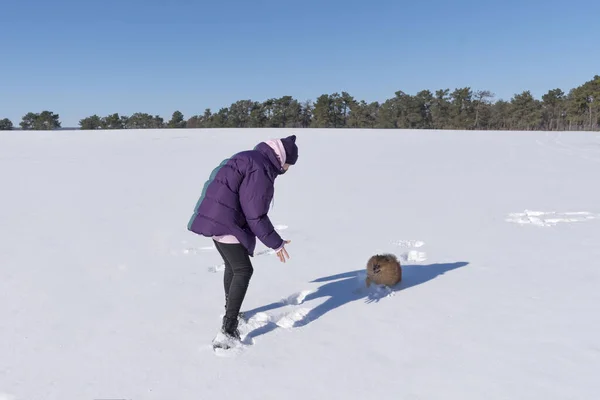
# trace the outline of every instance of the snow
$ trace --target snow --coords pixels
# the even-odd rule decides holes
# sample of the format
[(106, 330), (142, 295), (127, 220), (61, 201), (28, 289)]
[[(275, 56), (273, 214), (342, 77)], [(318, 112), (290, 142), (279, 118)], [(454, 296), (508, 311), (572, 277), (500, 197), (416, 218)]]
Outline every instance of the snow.
[[(600, 391), (600, 263), (600, 137), (593, 133), (353, 130), (192, 130), (8, 132), (0, 133), (0, 399), (99, 399), (368, 399), (590, 399)], [(268, 138), (285, 136), (296, 132), (300, 151), (299, 163), (277, 180), (272, 220), (285, 239), (292, 239), (286, 264), (262, 245), (253, 261), (255, 270), (243, 309), (251, 318), (242, 328), (247, 346), (225, 354), (214, 354), (210, 344), (217, 332), (223, 311), (222, 262), (211, 241), (186, 231), (187, 224), (209, 172), (224, 158)], [(395, 288), (364, 287), (364, 270), (369, 256), (392, 251), (402, 262), (404, 280)]]

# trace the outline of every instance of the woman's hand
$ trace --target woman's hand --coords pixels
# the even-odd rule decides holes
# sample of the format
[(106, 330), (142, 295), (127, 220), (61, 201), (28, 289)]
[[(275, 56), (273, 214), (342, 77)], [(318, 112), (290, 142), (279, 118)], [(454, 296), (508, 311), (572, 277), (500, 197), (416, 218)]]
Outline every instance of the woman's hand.
[(285, 250), (285, 245), (290, 243), (291, 242), (290, 240), (286, 240), (280, 250), (276, 253), (280, 260), (280, 261), (285, 263), (285, 257), (290, 258), (288, 253), (286, 249)]

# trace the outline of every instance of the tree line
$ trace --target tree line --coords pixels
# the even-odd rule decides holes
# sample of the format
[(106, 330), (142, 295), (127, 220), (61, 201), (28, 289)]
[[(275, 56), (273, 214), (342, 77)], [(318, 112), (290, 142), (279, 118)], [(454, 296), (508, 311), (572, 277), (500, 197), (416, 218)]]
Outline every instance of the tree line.
[[(145, 113), (136, 113), (130, 116), (115, 114), (102, 117), (94, 115), (80, 120), (79, 126), (82, 130), (105, 129), (199, 128), (370, 128), (393, 129), (445, 129), (468, 130), (600, 130), (600, 76), (596, 75), (593, 79), (565, 93), (560, 88), (550, 90), (538, 100), (527, 90), (512, 97), (509, 101), (501, 100), (494, 101), (495, 95), (487, 90), (473, 90), (469, 87), (432, 91), (424, 90), (412, 95), (397, 90), (394, 97), (381, 102), (368, 102), (356, 99), (347, 92), (320, 95), (315, 101), (300, 102), (289, 95), (264, 101), (240, 100), (215, 112), (210, 109), (186, 119), (180, 111), (175, 111), (169, 121), (164, 121), (162, 117)], [(19, 127), (24, 130), (44, 130), (61, 128), (59, 116), (49, 111), (38, 113), (29, 113), (23, 117)], [(0, 122), (0, 130), (13, 128), (12, 121), (3, 118)]]

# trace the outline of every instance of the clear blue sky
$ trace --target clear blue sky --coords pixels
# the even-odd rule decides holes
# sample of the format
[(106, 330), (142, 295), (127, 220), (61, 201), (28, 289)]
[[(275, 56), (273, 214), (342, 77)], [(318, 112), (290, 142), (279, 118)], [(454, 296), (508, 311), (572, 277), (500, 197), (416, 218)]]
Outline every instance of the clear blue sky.
[(412, 95), (421, 90), (470, 86), (475, 89), (488, 89), (505, 100), (527, 89), (537, 97), (558, 86), (566, 92), (600, 73), (600, 0), (581, 0), (575, 3), (555, 0), (468, 0), (403, 1), (399, 0), (253, 0), (249, 1), (153, 0), (3, 0), (0, 9), (0, 118), (9, 117), (17, 126), (25, 112), (50, 110), (60, 115), (63, 127), (77, 126), (80, 119), (95, 113), (102, 116), (117, 112), (126, 116), (138, 111), (161, 115), (168, 120), (175, 109), (183, 112), (186, 118), (210, 108), (215, 111), (240, 99), (258, 100), (289, 95), (301, 100), (315, 100), (320, 94), (346, 91), (358, 99), (384, 101), (400, 89)]

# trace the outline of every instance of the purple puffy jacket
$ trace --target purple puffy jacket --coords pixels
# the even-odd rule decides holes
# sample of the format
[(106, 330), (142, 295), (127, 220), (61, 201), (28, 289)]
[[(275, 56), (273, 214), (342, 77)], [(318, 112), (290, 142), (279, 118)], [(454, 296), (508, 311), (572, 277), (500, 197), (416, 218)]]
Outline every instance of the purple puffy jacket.
[[(188, 224), (188, 230), (207, 237), (226, 235), (234, 235), (248, 252), (253, 257), (257, 238), (266, 246), (272, 249), (279, 249), (283, 244), (283, 240), (276, 231), (267, 214), (274, 194), (274, 182), (277, 176), (284, 172), (274, 150), (265, 142), (259, 144), (252, 150), (240, 152), (222, 162), (211, 174), (196, 205), (195, 210)], [(297, 149), (294, 136), (282, 139), (287, 155), (288, 163), (294, 164), (297, 158)]]

